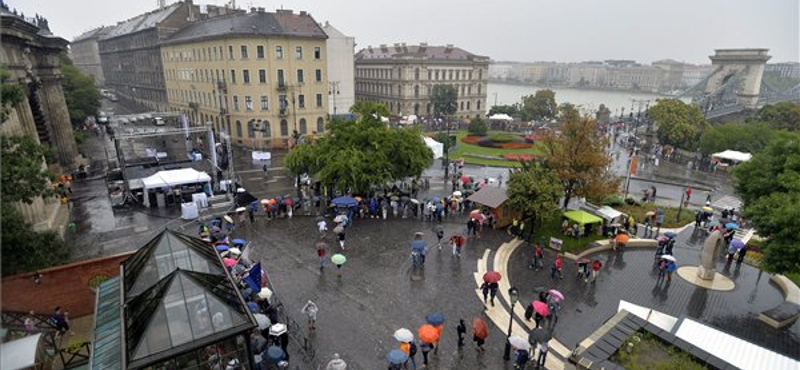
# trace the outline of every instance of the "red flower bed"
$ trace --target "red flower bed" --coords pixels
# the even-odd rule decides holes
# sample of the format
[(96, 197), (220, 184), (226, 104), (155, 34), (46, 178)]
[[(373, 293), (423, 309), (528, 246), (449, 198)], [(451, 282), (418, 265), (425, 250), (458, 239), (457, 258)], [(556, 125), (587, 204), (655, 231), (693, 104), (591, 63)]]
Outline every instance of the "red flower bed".
[(506, 143), (502, 143), (498, 144), (501, 148), (506, 149), (527, 149), (532, 148), (532, 144), (527, 143), (513, 142), (510, 142)]
[(524, 137), (525, 141), (529, 143), (533, 143), (533, 142), (542, 140), (545, 138), (541, 135), (536, 134), (532, 135), (527, 135)]
[(531, 154), (520, 154), (508, 153), (503, 155), (504, 158), (508, 160), (515, 161), (530, 161), (534, 160), (535, 156)]
[(472, 135), (469, 135), (462, 138), (461, 141), (467, 144), (476, 145), (478, 145), (478, 142), (484, 137)]

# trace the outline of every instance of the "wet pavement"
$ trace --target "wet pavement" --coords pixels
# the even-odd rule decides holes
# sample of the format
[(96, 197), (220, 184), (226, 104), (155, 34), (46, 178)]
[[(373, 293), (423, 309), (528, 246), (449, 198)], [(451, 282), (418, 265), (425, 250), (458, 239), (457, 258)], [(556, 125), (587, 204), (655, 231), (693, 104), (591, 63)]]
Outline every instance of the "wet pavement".
[[(555, 337), (569, 348), (573, 348), (617, 312), (619, 301), (623, 300), (659, 311), (680, 318), (686, 317), (695, 319), (723, 331), (795, 359), (800, 358), (800, 322), (781, 330), (775, 330), (757, 319), (758, 314), (783, 302), (784, 298), (778, 287), (769, 281), (770, 275), (748, 265), (727, 264), (721, 255), (718, 261), (716, 270), (732, 279), (736, 285), (732, 291), (724, 292), (707, 290), (688, 283), (674, 273), (671, 284), (657, 284), (658, 271), (654, 263), (654, 249), (601, 252), (587, 258), (600, 260), (604, 265), (596, 284), (588, 284), (576, 277), (577, 270), (574, 263), (564, 261), (564, 280), (551, 280), (549, 268), (554, 258), (554, 253), (547, 253), (544, 269), (537, 272), (528, 267), (533, 251), (532, 246), (526, 245), (514, 251), (509, 264), (511, 282), (520, 288), (522, 302), (530, 302), (538, 296), (532, 289), (539, 287), (551, 287), (559, 290), (566, 295), (555, 331)], [(699, 265), (701, 247), (706, 233), (694, 235), (691, 226), (679, 234), (674, 254), (680, 265)]]

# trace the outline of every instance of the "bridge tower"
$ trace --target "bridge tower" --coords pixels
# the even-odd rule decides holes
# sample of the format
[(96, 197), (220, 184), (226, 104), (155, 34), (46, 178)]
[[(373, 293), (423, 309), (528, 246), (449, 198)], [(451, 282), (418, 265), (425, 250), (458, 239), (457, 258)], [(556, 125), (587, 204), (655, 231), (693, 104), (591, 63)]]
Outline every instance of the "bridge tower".
[(714, 56), (710, 56), (714, 70), (707, 80), (704, 95), (709, 98), (725, 105), (736, 104), (746, 108), (753, 109), (757, 108), (760, 94), (762, 77), (766, 63), (771, 58), (768, 54), (768, 49), (717, 49)]

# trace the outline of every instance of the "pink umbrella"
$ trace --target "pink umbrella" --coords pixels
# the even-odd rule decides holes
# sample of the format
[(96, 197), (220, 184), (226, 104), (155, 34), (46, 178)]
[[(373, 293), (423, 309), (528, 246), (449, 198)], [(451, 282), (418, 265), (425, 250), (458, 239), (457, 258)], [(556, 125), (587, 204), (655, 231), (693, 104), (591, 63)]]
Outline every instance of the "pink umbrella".
[(548, 316), (549, 312), (549, 308), (547, 304), (543, 302), (537, 300), (532, 303), (534, 310), (538, 313), (543, 316)]
[(229, 268), (235, 266), (237, 263), (237, 261), (231, 258), (223, 258), (223, 262), (225, 266)]
[(284, 200), (284, 204), (288, 206), (290, 206), (294, 203), (293, 202), (291, 198), (287, 198)]
[(552, 289), (547, 292), (558, 302), (562, 301), (564, 298), (563, 294), (559, 291), (554, 289)]

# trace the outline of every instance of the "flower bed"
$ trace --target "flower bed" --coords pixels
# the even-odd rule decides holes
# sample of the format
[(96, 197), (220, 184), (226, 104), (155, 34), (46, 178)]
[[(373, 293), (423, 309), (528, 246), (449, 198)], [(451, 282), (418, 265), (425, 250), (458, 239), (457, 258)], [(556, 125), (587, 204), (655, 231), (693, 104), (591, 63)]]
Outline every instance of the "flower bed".
[(483, 139), (483, 137), (474, 135), (469, 135), (462, 138), (461, 141), (464, 143), (472, 145), (478, 145), (478, 142)]
[(529, 149), (533, 147), (532, 142), (528, 142), (524, 137), (516, 135), (504, 134), (496, 134), (488, 136), (469, 135), (461, 138), (461, 141), (466, 144), (488, 148), (503, 149)]
[(511, 153), (507, 153), (503, 155), (503, 159), (514, 161), (530, 161), (534, 160), (535, 156), (532, 154), (521, 154)]

